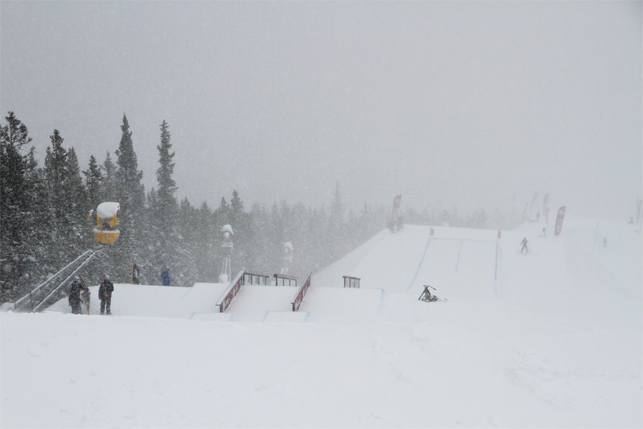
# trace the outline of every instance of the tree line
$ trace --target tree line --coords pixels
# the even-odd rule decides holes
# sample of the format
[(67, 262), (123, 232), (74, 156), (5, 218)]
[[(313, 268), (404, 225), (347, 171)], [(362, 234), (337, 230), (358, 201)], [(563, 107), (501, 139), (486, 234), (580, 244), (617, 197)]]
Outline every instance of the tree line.
[[(166, 267), (170, 269), (173, 285), (190, 286), (196, 282), (215, 282), (218, 278), (224, 256), (220, 229), (228, 223), (234, 230), (232, 265), (233, 275), (241, 269), (262, 274), (278, 273), (284, 264), (284, 243), (291, 242), (295, 248), (289, 273), (300, 277), (335, 261), (380, 231), (391, 216), (391, 207), (365, 205), (359, 213), (344, 210), (338, 183), (332, 205), (327, 208), (310, 208), (301, 204), (275, 203), (269, 208), (256, 204), (247, 210), (237, 191), (233, 191), (228, 202), (223, 196), (218, 207), (212, 208), (205, 202), (195, 208), (186, 197), (178, 201), (176, 183), (173, 177), (174, 161), (169, 126), (164, 120), (161, 124), (158, 149), (159, 165), (156, 172), (157, 186), (146, 192), (142, 183), (143, 173), (139, 168), (127, 117), (123, 116), (121, 140), (113, 155), (108, 151), (100, 164), (92, 154), (86, 170), (82, 170), (73, 147), (65, 148), (59, 131), (54, 129), (43, 166), (38, 165), (26, 126), (10, 111), (0, 131), (0, 302), (14, 301), (27, 293), (88, 249), (101, 248), (102, 252), (82, 271), (89, 284), (97, 284), (102, 273), (108, 273), (115, 282), (130, 283), (133, 262), (139, 267), (141, 284), (161, 284), (160, 274)], [(112, 245), (95, 244), (92, 230), (96, 226), (88, 218), (89, 211), (105, 201), (120, 202), (120, 238)], [(406, 221), (419, 224), (444, 224), (485, 228), (488, 222), (486, 213), (480, 211), (464, 218), (445, 210), (437, 215), (409, 210), (405, 213)]]

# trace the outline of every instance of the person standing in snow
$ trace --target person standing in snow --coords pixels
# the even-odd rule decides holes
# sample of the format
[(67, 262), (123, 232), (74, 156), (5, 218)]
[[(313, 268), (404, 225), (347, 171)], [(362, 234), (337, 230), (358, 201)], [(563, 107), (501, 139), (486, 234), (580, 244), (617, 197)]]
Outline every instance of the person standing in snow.
[(81, 300), (85, 307), (86, 307), (86, 311), (89, 316), (90, 312), (90, 302), (91, 296), (90, 291), (85, 281), (81, 276), (79, 279), (80, 280), (81, 288)]
[(527, 253), (529, 252), (528, 249), (528, 242), (526, 238), (527, 237), (524, 237), (521, 243), (522, 247), (520, 252), (521, 254), (524, 250), (526, 254)]
[(72, 309), (72, 314), (81, 314), (81, 291), (83, 287), (78, 276), (76, 276), (72, 282), (70, 287), (69, 296), (69, 303)]
[(111, 301), (112, 293), (114, 290), (114, 286), (108, 275), (104, 273), (103, 280), (100, 285), (99, 290), (99, 298), (101, 301), (101, 315), (105, 314), (110, 315), (111, 313)]
[(170, 286), (171, 281), (170, 277), (170, 273), (168, 268), (166, 268), (162, 273), (161, 275), (162, 281), (163, 286)]

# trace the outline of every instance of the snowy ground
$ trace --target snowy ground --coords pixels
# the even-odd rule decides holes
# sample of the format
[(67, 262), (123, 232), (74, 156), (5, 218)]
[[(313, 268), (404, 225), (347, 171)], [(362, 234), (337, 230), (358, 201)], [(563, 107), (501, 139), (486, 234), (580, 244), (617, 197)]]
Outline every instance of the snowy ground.
[[(42, 314), (1, 313), (0, 427), (575, 427), (642, 427), (642, 360), (641, 235), (630, 225), (567, 219), (563, 236), (553, 237), (551, 224), (541, 238), (543, 224), (526, 224), (518, 230), (498, 232), (436, 227), (409, 226), (395, 236), (386, 229), (338, 262), (313, 275), (312, 286), (297, 315), (290, 310), (296, 287), (243, 286), (223, 319), (214, 304), (227, 285), (199, 283), (192, 288), (181, 288), (116, 284), (112, 307), (113, 317), (72, 315), (63, 300)], [(432, 284), (447, 302), (425, 303), (417, 300), (425, 284)], [(361, 289), (342, 289), (342, 275), (361, 277)], [(523, 236), (530, 241), (531, 254), (518, 254)], [(92, 313), (97, 313), (96, 291), (93, 287)]]

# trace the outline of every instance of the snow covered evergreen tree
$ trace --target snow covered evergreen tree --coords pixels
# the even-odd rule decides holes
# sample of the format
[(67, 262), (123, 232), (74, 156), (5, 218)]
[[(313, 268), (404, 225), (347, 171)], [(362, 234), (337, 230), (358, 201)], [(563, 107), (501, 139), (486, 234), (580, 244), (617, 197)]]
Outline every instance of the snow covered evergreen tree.
[(248, 214), (244, 210), (243, 202), (239, 196), (237, 191), (233, 190), (232, 198), (230, 203), (229, 212), (230, 225), (232, 226), (234, 233), (234, 259), (236, 267), (240, 269), (250, 269), (252, 263), (253, 255), (252, 248), (254, 244), (254, 235), (252, 229), (252, 223)]
[(158, 188), (155, 194), (154, 205), (150, 204), (150, 210), (152, 218), (154, 247), (153, 263), (159, 274), (165, 269), (169, 269), (174, 273), (175, 281), (182, 276), (181, 269), (191, 262), (181, 259), (180, 254), (184, 255), (189, 251), (183, 242), (182, 237), (177, 230), (177, 204), (175, 194), (178, 188), (173, 178), (174, 164), (172, 160), (175, 155), (171, 150), (172, 146), (170, 140), (169, 126), (164, 120), (160, 126), (161, 132), (160, 143), (157, 147), (159, 154), (159, 167), (156, 172)]
[(216, 260), (216, 248), (220, 247), (219, 238), (220, 236), (214, 220), (214, 216), (211, 210), (205, 201), (204, 201), (199, 209), (194, 213), (195, 219), (195, 224), (197, 228), (197, 233), (193, 241), (188, 241), (194, 250), (194, 256), (196, 265), (195, 268), (198, 275), (198, 281), (205, 282), (209, 282), (214, 281), (218, 278), (220, 261)]
[(77, 257), (80, 253), (73, 255), (79, 250), (72, 250), (76, 247), (69, 242), (74, 233), (74, 226), (73, 213), (70, 209), (70, 200), (72, 192), (70, 188), (71, 174), (67, 151), (63, 146), (64, 140), (56, 128), (50, 137), (51, 146), (46, 148), (45, 165), (44, 169), (48, 191), (47, 210), (48, 208), (47, 225), (51, 233), (51, 263), (54, 268), (60, 269)]
[(67, 156), (68, 168), (68, 176), (66, 186), (66, 191), (69, 205), (70, 223), (70, 227), (73, 233), (74, 245), (84, 250), (88, 249), (93, 241), (93, 234), (91, 234), (91, 228), (88, 228), (87, 215), (90, 207), (87, 200), (87, 193), (80, 173), (81, 173), (75, 150), (72, 146), (68, 152)]
[(30, 290), (45, 281), (49, 273), (54, 272), (56, 267), (49, 265), (51, 261), (51, 231), (47, 228), (43, 228), (43, 223), (47, 218), (48, 210), (47, 206), (48, 194), (44, 169), (39, 167), (34, 155), (34, 148), (32, 148), (27, 158), (27, 172), (26, 176), (29, 190), (28, 209), (24, 214), (24, 218), (30, 226), (24, 237), (24, 242), (27, 247), (26, 252), (30, 255), (26, 258), (28, 262), (27, 282)]
[(157, 195), (158, 199), (158, 209), (160, 217), (160, 223), (167, 222), (169, 224), (173, 223), (177, 204), (175, 194), (178, 189), (172, 176), (175, 164), (172, 161), (175, 155), (174, 151), (170, 153), (172, 146), (170, 142), (170, 137), (169, 126), (164, 120), (161, 125), (161, 140), (160, 144), (157, 148), (159, 152), (159, 162), (160, 166), (156, 172), (158, 185)]
[(112, 160), (108, 150), (104, 163), (100, 166), (102, 177), (100, 190), (101, 202), (113, 202), (117, 200), (116, 192), (118, 188), (116, 178), (116, 173), (117, 167)]
[(33, 147), (29, 153), (24, 152), (32, 139), (28, 135), (27, 127), (18, 120), (13, 112), (9, 112), (6, 117), (7, 125), (0, 127), (0, 237), (2, 245), (0, 249), (0, 301), (12, 301), (29, 291), (29, 262), (35, 259), (28, 238), (36, 225), (32, 210), (35, 205), (33, 189), (33, 183), (29, 179), (29, 174), (37, 168), (29, 160), (33, 161)]
[(214, 214), (217, 222), (219, 229), (225, 225), (230, 223), (230, 208), (227, 202), (223, 196), (217, 209), (216, 209)]
[(167, 267), (174, 271), (172, 279), (172, 284), (183, 286), (192, 286), (199, 277), (197, 265), (197, 256), (194, 251), (194, 244), (198, 242), (203, 233), (202, 224), (200, 224), (198, 214), (196, 209), (192, 207), (187, 198), (184, 198), (179, 206), (178, 239), (182, 245), (176, 247), (177, 254), (176, 259), (177, 267)]
[(144, 209), (145, 192), (142, 182), (143, 172), (138, 169), (137, 157), (133, 145), (132, 136), (126, 116), (123, 115), (122, 135), (118, 150), (115, 152), (117, 157), (116, 163), (118, 167), (115, 174), (116, 190), (116, 200), (120, 205), (120, 225), (121, 234), (118, 241), (113, 245), (115, 252), (113, 252), (115, 274), (120, 281), (129, 281), (131, 273), (131, 264), (135, 261), (142, 263), (138, 257), (140, 252), (144, 250), (143, 234), (145, 226)]
[(95, 210), (98, 205), (103, 202), (101, 189), (103, 178), (101, 171), (94, 156), (92, 154), (90, 157), (88, 169), (83, 172), (85, 179), (85, 186), (87, 194), (87, 201), (89, 208)]

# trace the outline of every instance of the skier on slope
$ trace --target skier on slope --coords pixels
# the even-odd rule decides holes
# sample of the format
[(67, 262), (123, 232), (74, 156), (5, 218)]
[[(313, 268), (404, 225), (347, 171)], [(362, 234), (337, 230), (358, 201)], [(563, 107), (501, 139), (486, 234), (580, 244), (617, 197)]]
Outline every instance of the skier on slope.
[(99, 290), (99, 298), (101, 301), (101, 315), (105, 314), (110, 315), (111, 313), (111, 301), (112, 293), (114, 290), (114, 286), (112, 282), (107, 274), (103, 274), (103, 280), (100, 285)]
[(70, 287), (69, 296), (69, 303), (72, 309), (72, 314), (81, 314), (81, 290), (84, 289), (82, 285), (78, 276), (76, 276), (72, 282)]
[(526, 238), (527, 237), (524, 237), (521, 243), (522, 247), (520, 253), (524, 253), (522, 252), (525, 251), (525, 253), (529, 253), (528, 246), (528, 242)]

